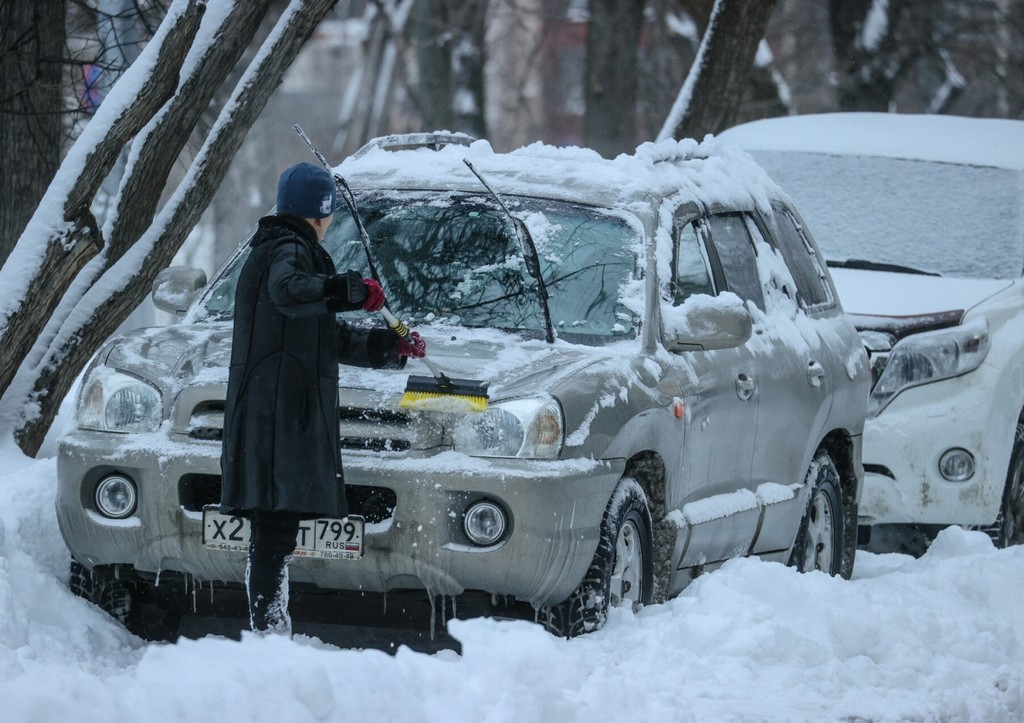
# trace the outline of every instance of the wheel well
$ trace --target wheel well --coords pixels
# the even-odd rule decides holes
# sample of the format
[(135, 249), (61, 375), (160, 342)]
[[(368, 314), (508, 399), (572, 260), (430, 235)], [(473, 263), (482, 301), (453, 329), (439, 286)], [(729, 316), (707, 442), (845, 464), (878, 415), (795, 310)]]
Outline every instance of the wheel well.
[(821, 442), (819, 449), (827, 452), (838, 472), (840, 479), (844, 518), (844, 549), (849, 559), (843, 561), (843, 576), (848, 579), (853, 569), (853, 556), (857, 546), (859, 485), (862, 475), (858, 476), (858, 466), (861, 462), (855, 458), (853, 440), (844, 430), (832, 430)]
[(664, 602), (667, 598), (671, 573), (671, 561), (679, 528), (666, 520), (666, 471), (663, 459), (656, 452), (648, 451), (636, 454), (627, 461), (623, 477), (633, 478), (642, 488), (649, 502), (652, 521), (652, 531), (653, 602), (657, 603)]
[(844, 495), (844, 503), (855, 502), (857, 498), (858, 486), (858, 477), (855, 469), (854, 446), (850, 436), (841, 430), (832, 430), (822, 441), (818, 447), (828, 453), (839, 473)]

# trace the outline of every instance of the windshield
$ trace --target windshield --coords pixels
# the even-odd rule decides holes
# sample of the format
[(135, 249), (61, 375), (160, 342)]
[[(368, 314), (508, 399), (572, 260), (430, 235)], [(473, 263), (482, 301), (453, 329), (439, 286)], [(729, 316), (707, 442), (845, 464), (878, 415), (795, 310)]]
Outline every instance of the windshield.
[(1024, 173), (996, 168), (877, 157), (844, 156), (780, 151), (756, 151), (751, 154), (792, 198), (826, 258), (831, 261), (861, 260), (951, 277), (1018, 279), (1024, 271)]
[[(543, 337), (544, 317), (535, 281), (529, 277), (512, 223), (492, 199), (479, 195), (402, 192), (359, 193), (356, 203), (371, 242), (372, 256), (388, 296), (389, 307), (409, 325), (444, 324), (502, 329)], [(619, 303), (620, 288), (631, 277), (635, 264), (633, 249), (638, 234), (620, 218), (590, 207), (546, 199), (505, 198), (513, 213), (524, 220), (538, 248), (554, 328), (560, 337), (587, 343), (602, 343), (634, 334), (632, 317)], [(356, 224), (342, 203), (324, 241), (339, 270), (351, 269), (369, 277), (368, 265)], [(204, 305), (220, 318), (232, 314), (235, 283), (246, 254), (241, 254), (214, 285)]]

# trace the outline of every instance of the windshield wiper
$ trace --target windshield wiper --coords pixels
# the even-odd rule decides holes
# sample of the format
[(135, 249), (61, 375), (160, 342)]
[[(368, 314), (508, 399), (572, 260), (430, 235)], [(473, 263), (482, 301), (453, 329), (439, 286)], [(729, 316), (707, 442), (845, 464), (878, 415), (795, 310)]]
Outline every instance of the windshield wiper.
[(845, 260), (827, 260), (827, 266), (834, 268), (843, 268), (869, 270), (920, 275), (933, 276), (937, 277), (942, 275), (936, 272), (926, 271), (912, 267), (902, 265), (859, 259), (847, 259)]
[(529, 230), (521, 219), (513, 215), (502, 199), (498, 195), (489, 185), (468, 159), (463, 159), (465, 164), (499, 205), (513, 224), (528, 273), (537, 281), (538, 295), (540, 299), (545, 324), (546, 342), (551, 343), (555, 342), (553, 325), (550, 314), (548, 291), (541, 270), (539, 255)]

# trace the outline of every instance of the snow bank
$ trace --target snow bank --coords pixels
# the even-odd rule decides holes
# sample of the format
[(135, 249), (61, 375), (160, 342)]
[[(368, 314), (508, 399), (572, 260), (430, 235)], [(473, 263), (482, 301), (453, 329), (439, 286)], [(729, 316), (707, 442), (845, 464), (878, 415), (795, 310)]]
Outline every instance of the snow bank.
[(11, 445), (0, 449), (0, 664), (0, 699), (5, 721), (164, 721), (222, 717), (250, 721), (587, 721), (608, 719), (696, 721), (1014, 720), (1024, 708), (1024, 548), (996, 551), (984, 535), (955, 528), (942, 534), (923, 558), (860, 553), (854, 580), (849, 582), (749, 559), (736, 560), (697, 580), (678, 599), (631, 614), (615, 610), (606, 629), (570, 642), (554, 638), (532, 623), (479, 620), (451, 622), (450, 633), (462, 643), (462, 655), (447, 650), (431, 655), (400, 646), (393, 656), (377, 650), (340, 649), (310, 637), (231, 640), (215, 636), (173, 644), (143, 644), (99, 611), (66, 591), (67, 556), (52, 513), (56, 473), (54, 459), (28, 460)]

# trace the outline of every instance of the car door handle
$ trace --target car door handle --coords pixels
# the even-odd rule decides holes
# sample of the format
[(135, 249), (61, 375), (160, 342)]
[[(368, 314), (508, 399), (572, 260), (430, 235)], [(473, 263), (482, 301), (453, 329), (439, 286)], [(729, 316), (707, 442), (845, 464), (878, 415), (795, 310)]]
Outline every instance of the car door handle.
[(807, 375), (808, 382), (812, 387), (817, 388), (821, 387), (825, 379), (825, 370), (823, 366), (815, 360), (811, 360), (808, 364)]
[(736, 383), (736, 394), (741, 401), (748, 401), (753, 397), (756, 390), (756, 381), (751, 377), (745, 373), (740, 373), (737, 378)]

